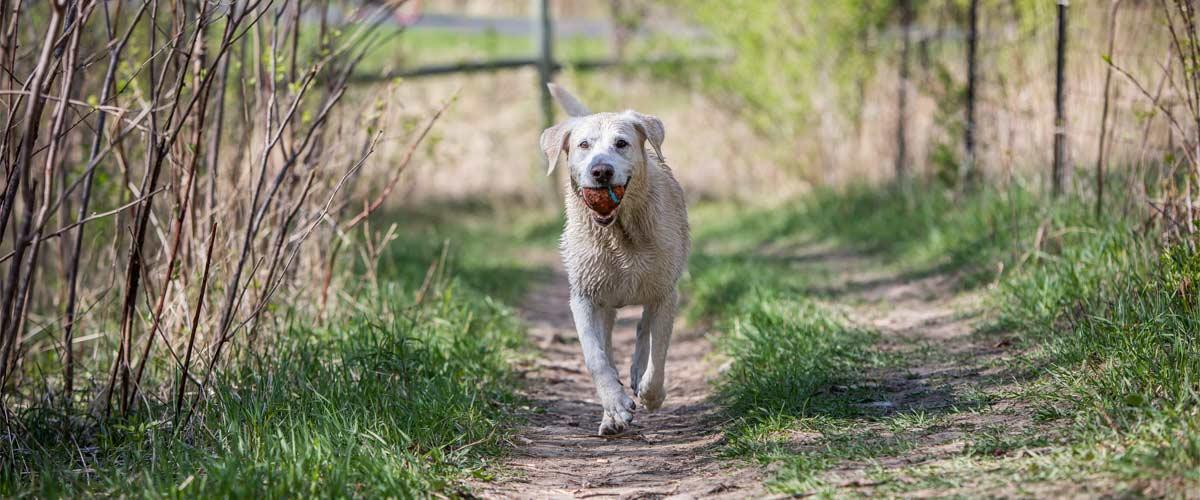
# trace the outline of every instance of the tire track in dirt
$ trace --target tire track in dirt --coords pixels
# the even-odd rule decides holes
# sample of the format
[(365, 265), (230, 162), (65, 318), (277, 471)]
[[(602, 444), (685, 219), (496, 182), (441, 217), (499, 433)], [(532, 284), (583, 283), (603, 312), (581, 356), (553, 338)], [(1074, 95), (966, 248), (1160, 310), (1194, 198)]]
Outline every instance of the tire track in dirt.
[[(590, 377), (585, 368), (568, 305), (569, 291), (566, 275), (555, 258), (553, 278), (536, 286), (519, 310), (522, 317), (530, 326), (529, 335), (540, 351), (530, 365), (522, 367), (528, 378), (525, 396), (531, 399), (525, 425), (517, 432), (515, 447), (495, 481), (471, 484), (475, 495), (485, 498), (745, 498), (762, 492), (761, 472), (717, 456), (721, 435), (709, 383), (717, 370), (707, 358), (713, 348), (702, 332), (677, 323), (667, 363), (667, 400), (663, 407), (652, 414), (641, 408), (634, 415), (633, 430), (613, 439), (597, 436), (601, 412)], [(630, 307), (619, 311), (613, 334), (614, 361), (626, 384), (640, 307)]]

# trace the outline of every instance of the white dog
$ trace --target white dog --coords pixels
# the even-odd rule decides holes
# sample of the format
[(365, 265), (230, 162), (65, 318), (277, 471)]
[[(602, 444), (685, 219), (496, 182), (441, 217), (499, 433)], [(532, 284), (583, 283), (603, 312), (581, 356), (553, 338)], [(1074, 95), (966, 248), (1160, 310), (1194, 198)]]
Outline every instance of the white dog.
[(635, 403), (625, 392), (612, 361), (611, 335), (617, 308), (633, 305), (643, 305), (630, 372), (630, 384), (642, 404), (651, 411), (661, 407), (666, 395), (664, 388), (665, 364), (678, 302), (676, 284), (686, 265), (690, 244), (685, 197), (660, 151), (665, 133), (660, 119), (632, 111), (593, 113), (558, 85), (550, 84), (551, 93), (571, 118), (542, 132), (540, 143), (552, 173), (562, 153), (566, 152), (570, 180), (566, 195), (566, 224), (560, 245), (571, 288), (571, 308), (584, 357), (604, 412), (598, 433), (608, 435), (624, 432), (630, 425)]

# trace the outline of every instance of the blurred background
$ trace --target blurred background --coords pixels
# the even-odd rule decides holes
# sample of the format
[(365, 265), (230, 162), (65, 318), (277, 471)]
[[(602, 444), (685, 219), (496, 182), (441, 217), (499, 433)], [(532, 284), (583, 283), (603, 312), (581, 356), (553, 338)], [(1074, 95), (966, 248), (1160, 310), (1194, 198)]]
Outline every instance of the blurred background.
[[(413, 117), (425, 115), (455, 92), (459, 95), (434, 134), (440, 146), (427, 149), (428, 157), (411, 173), (408, 196), (397, 197), (397, 203), (416, 203), (429, 200), (484, 198), (537, 203), (552, 195), (536, 140), (548, 120), (541, 103), (542, 2), (417, 2), (404, 5), (392, 29), (404, 31), (381, 45), (360, 66), (361, 91), (375, 93), (386, 88), (388, 98), (405, 103)], [(670, 124), (669, 135), (680, 144), (669, 155), (692, 198), (755, 197), (767, 191), (783, 197), (796, 191), (804, 182), (773, 166), (765, 141), (734, 106), (722, 106), (719, 97), (700, 90), (702, 67), (731, 60), (729, 47), (674, 6), (631, 2), (550, 2), (544, 2), (549, 20), (551, 76), (598, 110), (637, 109), (656, 114)], [(548, 119), (562, 119), (556, 104)]]
[[(627, 0), (598, 2), (547, 2), (552, 18), (553, 60), (564, 67), (553, 77), (599, 109), (633, 108), (660, 115), (668, 125), (671, 159), (692, 197), (789, 196), (812, 186), (889, 181), (894, 175), (897, 154), (901, 88), (905, 88), (905, 158), (915, 175), (955, 185), (963, 159), (971, 1), (721, 2), (674, 0), (656, 2)], [(1163, 77), (1172, 65), (1159, 5), (1153, 2), (1126, 1), (1112, 20), (1107, 2), (1079, 2), (1071, 6), (1065, 60), (1065, 99), (1068, 149), (1072, 165), (1092, 165), (1098, 160), (1101, 114), (1107, 112), (1106, 163), (1137, 168), (1162, 158), (1171, 145), (1171, 127), (1149, 98), (1119, 73), (1104, 96), (1109, 60), (1138, 79), (1148, 92), (1165, 97)], [(1055, 134), (1057, 11), (1055, 2), (985, 1), (977, 5), (975, 152), (980, 173), (992, 180), (1016, 173), (1048, 182)], [(413, 173), (426, 196), (442, 196), (460, 188), (529, 196), (523, 178), (498, 187), (480, 175), (457, 176), (457, 168), (473, 171), (494, 159), (536, 156), (520, 131), (540, 128), (538, 72), (532, 65), (517, 69), (408, 79), (400, 89), (410, 101), (434, 100), (461, 87), (460, 102), (448, 112), (440, 135), (447, 137), (436, 168)], [(403, 74), (405, 64), (453, 64), (539, 56), (539, 2), (423, 2), (406, 6), (413, 17), (407, 32), (377, 53), (381, 74)], [(469, 123), (472, 133), (451, 133), (450, 128)], [(902, 86), (901, 61), (909, 66)], [(1110, 35), (1116, 39), (1111, 54), (1107, 49)]]

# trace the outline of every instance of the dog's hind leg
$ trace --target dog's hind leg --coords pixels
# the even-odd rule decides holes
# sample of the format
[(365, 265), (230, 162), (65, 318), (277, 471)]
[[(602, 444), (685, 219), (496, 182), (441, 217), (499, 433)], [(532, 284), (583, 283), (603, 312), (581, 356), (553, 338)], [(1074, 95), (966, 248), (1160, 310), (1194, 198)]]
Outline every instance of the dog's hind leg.
[[(664, 387), (666, 358), (672, 334), (677, 304), (677, 293), (673, 292), (659, 303), (648, 305), (644, 311), (642, 321), (649, 330), (649, 354), (645, 369), (634, 388), (643, 405), (651, 411), (661, 407), (666, 395)], [(640, 348), (643, 335), (640, 331), (638, 343)]]
[(616, 308), (603, 308), (600, 313), (603, 321), (604, 345), (605, 356), (609, 364), (615, 368), (615, 363), (613, 355), (612, 342), (612, 337), (615, 320), (617, 312)]
[(647, 326), (649, 323), (649, 319), (647, 315), (648, 307), (643, 309), (643, 315), (637, 324), (635, 348), (631, 362), (630, 371), (630, 385), (636, 391), (638, 390), (640, 381), (645, 371), (649, 355), (650, 341), (650, 336)]
[(605, 352), (606, 323), (611, 327), (614, 311), (596, 304), (588, 298), (578, 295), (573, 295), (570, 303), (586, 365), (592, 377), (604, 414), (598, 433), (604, 435), (617, 434), (625, 431), (632, 421), (635, 405), (632, 399), (625, 393), (616, 370)]

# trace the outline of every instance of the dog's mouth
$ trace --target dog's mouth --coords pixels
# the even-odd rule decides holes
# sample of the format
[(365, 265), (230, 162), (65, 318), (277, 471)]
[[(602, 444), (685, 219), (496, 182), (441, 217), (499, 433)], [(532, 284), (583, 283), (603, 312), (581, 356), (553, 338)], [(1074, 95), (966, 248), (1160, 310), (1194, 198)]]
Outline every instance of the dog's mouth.
[(601, 188), (593, 188), (581, 187), (577, 190), (577, 194), (591, 213), (593, 221), (602, 226), (608, 226), (616, 220), (627, 186), (610, 186)]

